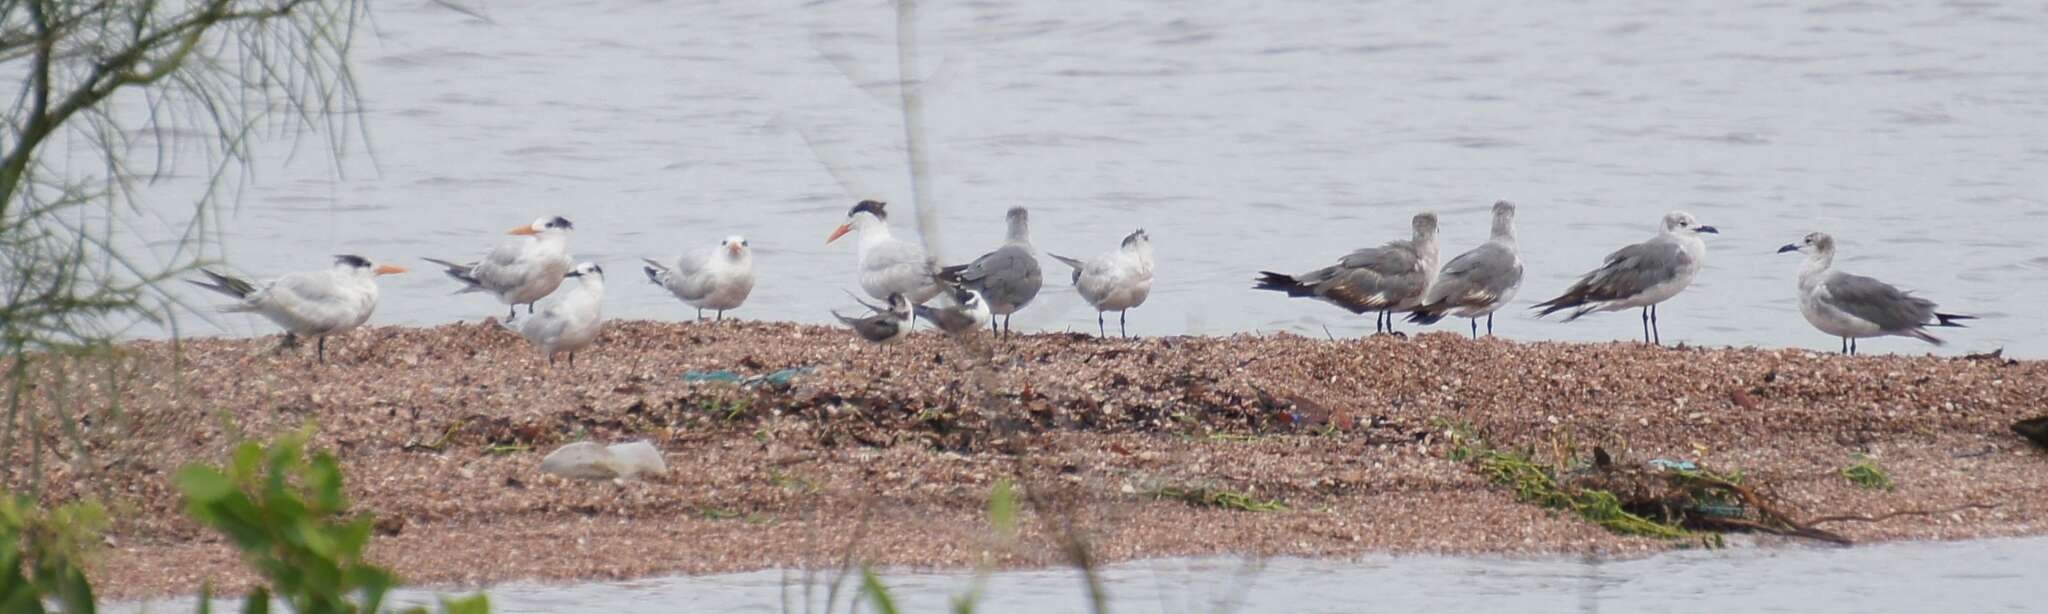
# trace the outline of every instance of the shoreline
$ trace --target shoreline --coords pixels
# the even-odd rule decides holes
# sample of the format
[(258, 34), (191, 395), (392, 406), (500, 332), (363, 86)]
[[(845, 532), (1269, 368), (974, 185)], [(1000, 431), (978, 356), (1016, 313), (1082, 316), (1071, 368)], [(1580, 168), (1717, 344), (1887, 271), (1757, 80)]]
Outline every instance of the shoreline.
[[(1060, 566), (1059, 526), (1079, 526), (1100, 562), (1223, 554), (1341, 558), (1381, 553), (1636, 557), (1681, 547), (1683, 542), (1616, 535), (1576, 517), (1524, 503), (1447, 454), (1446, 424), (1469, 428), (1500, 447), (1607, 449), (1634, 463), (1660, 457), (1692, 460), (1751, 476), (1808, 517), (1995, 506), (1827, 527), (1859, 543), (2048, 534), (2048, 457), (2006, 428), (2048, 406), (2048, 370), (2040, 362), (1892, 356), (1839, 357), (1800, 350), (1652, 348), (1626, 342), (1591, 344), (1466, 339), (1460, 332), (1328, 341), (1287, 334), (1099, 340), (1070, 334), (1025, 335), (984, 346), (995, 367), (962, 371), (978, 354), (925, 331), (892, 348), (852, 344), (850, 332), (825, 326), (735, 321), (700, 323), (611, 321), (596, 348), (553, 370), (521, 340), (490, 323), (360, 329), (329, 343), (330, 365), (268, 352), (276, 338), (178, 340), (129, 342), (121, 397), (133, 430), (89, 442), (111, 467), (75, 477), (67, 464), (46, 462), (46, 502), (106, 491), (113, 524), (91, 575), (108, 598), (131, 599), (191, 594), (205, 581), (226, 593), (250, 581), (225, 543), (186, 520), (168, 476), (186, 461), (216, 461), (239, 434), (261, 438), (316, 422), (312, 445), (336, 453), (357, 507), (394, 520), (371, 554), (414, 585), (472, 587), (507, 581), (564, 582), (802, 567), (837, 568), (848, 554), (888, 567), (971, 568), (990, 542), (985, 500), (996, 479), (1013, 476), (1045, 504), (1023, 510), (1019, 543), (995, 561), (1000, 568)], [(665, 453), (670, 473), (634, 483), (570, 482), (534, 470), (549, 449), (582, 438), (606, 443), (646, 438)], [(1147, 496), (1165, 487), (1225, 490), (1285, 509), (1246, 511)], [(1862, 490), (1837, 473), (1858, 453), (1878, 460), (1898, 483), (1894, 491)], [(746, 376), (805, 367), (787, 386), (682, 381), (684, 371), (729, 369)], [(5, 484), (17, 490), (21, 473), (5, 469)]]

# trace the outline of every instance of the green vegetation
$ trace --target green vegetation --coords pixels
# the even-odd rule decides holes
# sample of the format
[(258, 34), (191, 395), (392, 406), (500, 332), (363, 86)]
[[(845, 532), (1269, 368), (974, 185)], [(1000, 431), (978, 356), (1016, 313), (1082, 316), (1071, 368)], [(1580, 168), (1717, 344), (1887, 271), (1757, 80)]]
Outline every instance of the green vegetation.
[(1169, 485), (1152, 486), (1142, 491), (1144, 495), (1158, 499), (1175, 500), (1198, 506), (1220, 508), (1251, 512), (1275, 512), (1289, 509), (1285, 503), (1277, 499), (1263, 500), (1246, 493), (1203, 485)]
[(1659, 522), (1629, 512), (1622, 507), (1620, 499), (1611, 492), (1594, 489), (1568, 489), (1559, 485), (1553, 469), (1533, 462), (1525, 455), (1494, 450), (1479, 450), (1472, 454), (1473, 462), (1481, 472), (1494, 482), (1514, 489), (1519, 500), (1554, 509), (1568, 510), (1615, 533), (1673, 539), (1697, 538), (1701, 535), (1671, 523)]
[(1856, 454), (1852, 459), (1853, 463), (1840, 470), (1840, 474), (1857, 486), (1871, 490), (1893, 491), (1896, 485), (1886, 470), (1873, 459), (1861, 454)]
[(44, 611), (44, 599), (54, 601), (62, 612), (93, 612), (94, 598), (90, 585), (82, 570), (87, 554), (105, 523), (104, 511), (95, 505), (82, 503), (67, 505), (48, 512), (38, 508), (31, 498), (0, 493), (0, 613), (39, 613)]

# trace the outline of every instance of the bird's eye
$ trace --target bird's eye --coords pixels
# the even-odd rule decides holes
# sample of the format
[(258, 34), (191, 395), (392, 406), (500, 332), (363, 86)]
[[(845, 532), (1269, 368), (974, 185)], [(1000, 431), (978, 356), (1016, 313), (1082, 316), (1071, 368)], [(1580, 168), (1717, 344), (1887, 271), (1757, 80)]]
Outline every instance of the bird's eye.
[(742, 247), (749, 246), (750, 246), (750, 241), (746, 240), (742, 240), (741, 243)]

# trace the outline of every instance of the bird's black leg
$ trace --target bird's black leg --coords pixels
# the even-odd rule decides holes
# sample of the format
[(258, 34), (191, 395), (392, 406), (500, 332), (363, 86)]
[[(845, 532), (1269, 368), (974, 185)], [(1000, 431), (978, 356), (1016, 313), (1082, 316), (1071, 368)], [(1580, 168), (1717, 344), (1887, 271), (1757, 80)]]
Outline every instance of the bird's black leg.
[(1859, 354), (1859, 349), (1857, 345), (1857, 340), (1851, 337), (1850, 342), (1850, 352), (1852, 356)]
[(568, 355), (568, 360), (570, 368), (573, 369), (574, 367), (574, 360), (576, 353), (571, 351)]
[(1004, 316), (1003, 327), (1003, 333), (1007, 338), (1011, 333), (1011, 321), (1014, 316), (1014, 314)]
[(1470, 321), (1472, 338), (1476, 340), (1478, 337), (1478, 318), (1472, 318)]
[(1661, 347), (1661, 331), (1658, 323), (1657, 306), (1653, 304), (1649, 308), (1649, 313), (1651, 328), (1653, 336), (1653, 344)]
[(1123, 338), (1128, 339), (1127, 322), (1127, 309), (1120, 311), (1120, 334)]
[(1493, 314), (1489, 313), (1487, 316), (1487, 336), (1491, 337), (1494, 335), (1493, 324)]
[(535, 313), (535, 302), (529, 302), (527, 304), (529, 308), (529, 314)]
[(317, 338), (317, 352), (318, 360), (321, 364), (325, 364), (324, 355), (324, 351), (325, 337), (324, 336)]
[(718, 321), (722, 321), (723, 317), (723, 310), (718, 310), (716, 317)]
[(1098, 338), (1106, 338), (1106, 328), (1104, 312), (1098, 311)]
[(514, 305), (508, 305), (508, 315), (506, 321), (509, 322), (516, 319), (516, 304)]
[(1840, 353), (1846, 356), (1849, 352), (1849, 337), (1840, 337)]
[(1000, 336), (999, 321), (996, 317), (991, 317), (990, 324), (992, 335)]
[(1650, 343), (1651, 337), (1649, 319), (1649, 306), (1644, 306), (1641, 311), (1641, 316), (1645, 343)]

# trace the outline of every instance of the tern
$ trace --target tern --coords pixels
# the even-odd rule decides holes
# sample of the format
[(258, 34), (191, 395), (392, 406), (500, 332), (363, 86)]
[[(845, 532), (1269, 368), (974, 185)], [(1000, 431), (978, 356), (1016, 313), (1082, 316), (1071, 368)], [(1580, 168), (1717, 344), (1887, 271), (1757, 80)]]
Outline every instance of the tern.
[(1532, 309), (1542, 309), (1538, 317), (1569, 309), (1574, 311), (1564, 320), (1568, 322), (1590, 313), (1641, 308), (1645, 343), (1661, 345), (1661, 334), (1657, 324), (1657, 304), (1673, 298), (1689, 286), (1702, 265), (1705, 246), (1701, 234), (1718, 234), (1716, 227), (1699, 224), (1690, 213), (1674, 211), (1663, 216), (1659, 233), (1647, 241), (1624, 247), (1608, 255), (1601, 267), (1585, 274), (1561, 296), (1535, 305)]
[[(1003, 316), (1001, 332), (1009, 333), (1011, 315), (1030, 303), (1042, 288), (1043, 276), (1040, 264), (1030, 243), (1028, 211), (1022, 207), (1014, 207), (1007, 211), (1007, 237), (1003, 246), (976, 259), (968, 264), (946, 267), (941, 271), (942, 278), (980, 293), (987, 302), (991, 314)], [(996, 324), (992, 317), (989, 323), (994, 333)]]
[(842, 315), (835, 311), (831, 312), (839, 321), (849, 326), (863, 339), (879, 344), (891, 344), (908, 337), (914, 312), (913, 307), (901, 294), (893, 294), (888, 298), (886, 306), (871, 305), (854, 298), (873, 312), (868, 316), (853, 318)]
[(939, 294), (940, 290), (932, 274), (925, 252), (916, 245), (896, 239), (891, 235), (887, 223), (886, 202), (863, 200), (849, 210), (847, 221), (836, 228), (827, 239), (827, 245), (850, 232), (859, 232), (858, 255), (858, 280), (862, 289), (872, 297), (885, 300), (891, 294), (901, 294), (913, 304), (922, 304)]
[(1976, 319), (1972, 316), (1935, 312), (1936, 304), (1878, 280), (1831, 269), (1836, 248), (1834, 239), (1828, 234), (1816, 232), (1805, 236), (1803, 242), (1780, 247), (1778, 253), (1799, 252), (1807, 255), (1798, 275), (1799, 303), (1801, 314), (1816, 328), (1842, 340), (1842, 354), (1856, 354), (1856, 339), (1886, 336), (1912, 337), (1939, 346), (1943, 340), (1925, 332), (1924, 327), (1964, 327), (1956, 321)]
[(1080, 296), (1098, 311), (1098, 335), (1106, 338), (1106, 325), (1103, 313), (1116, 310), (1120, 315), (1120, 335), (1127, 337), (1127, 311), (1143, 304), (1148, 297), (1153, 282), (1154, 256), (1148, 234), (1141, 228), (1123, 238), (1119, 248), (1085, 261), (1049, 253), (1048, 255), (1073, 269), (1073, 282)]
[(1291, 297), (1311, 297), (1346, 309), (1356, 314), (1379, 311), (1375, 331), (1393, 333), (1393, 312), (1411, 310), (1419, 306), (1438, 275), (1437, 215), (1424, 211), (1411, 219), (1412, 239), (1389, 242), (1379, 247), (1359, 249), (1345, 256), (1334, 265), (1295, 276), (1263, 270), (1254, 288), (1284, 292)]
[(594, 263), (585, 262), (578, 265), (564, 276), (579, 280), (577, 286), (560, 299), (516, 327), (508, 322), (502, 325), (520, 334), (547, 356), (550, 367), (554, 364), (556, 354), (567, 353), (569, 366), (573, 369), (576, 352), (590, 347), (597, 339), (603, 322), (601, 305), (604, 292), (603, 269)]
[(573, 265), (567, 246), (567, 238), (574, 225), (563, 217), (543, 217), (528, 225), (515, 228), (506, 233), (518, 237), (502, 243), (492, 250), (480, 261), (462, 264), (430, 258), (424, 260), (443, 266), (447, 275), (463, 283), (465, 287), (457, 293), (489, 292), (510, 307), (506, 321), (516, 318), (516, 304), (527, 304), (531, 315), (535, 303), (555, 291)]
[(324, 364), (324, 345), (326, 337), (354, 329), (367, 321), (377, 305), (379, 295), (375, 276), (407, 272), (405, 268), (393, 265), (376, 265), (360, 256), (338, 255), (332, 268), (323, 271), (291, 273), (258, 285), (236, 277), (201, 269), (207, 281), (189, 280), (194, 284), (236, 299), (237, 303), (219, 308), (224, 312), (257, 313), (285, 329), (285, 346), (295, 346), (299, 337), (316, 337), (318, 360)]
[(955, 284), (944, 284), (946, 305), (936, 308), (920, 305), (914, 307), (915, 315), (930, 322), (948, 334), (956, 336), (972, 332), (992, 320), (991, 311), (987, 302), (980, 292)]
[(1484, 317), (1487, 322), (1487, 335), (1493, 335), (1493, 314), (1515, 296), (1523, 278), (1523, 263), (1517, 250), (1514, 228), (1515, 205), (1505, 200), (1494, 203), (1492, 210), (1493, 216), (1490, 240), (1458, 256), (1445, 264), (1418, 307), (1408, 316), (1407, 321), (1422, 324), (1434, 324), (1446, 314), (1470, 319), (1473, 339), (1478, 338), (1478, 319)]
[(743, 237), (735, 235), (726, 238), (717, 246), (693, 250), (681, 256), (672, 268), (652, 259), (643, 259), (647, 264), (644, 270), (650, 282), (667, 290), (686, 304), (696, 308), (698, 320), (702, 320), (704, 309), (716, 310), (718, 319), (722, 321), (723, 311), (740, 307), (751, 293), (755, 279), (750, 243)]

